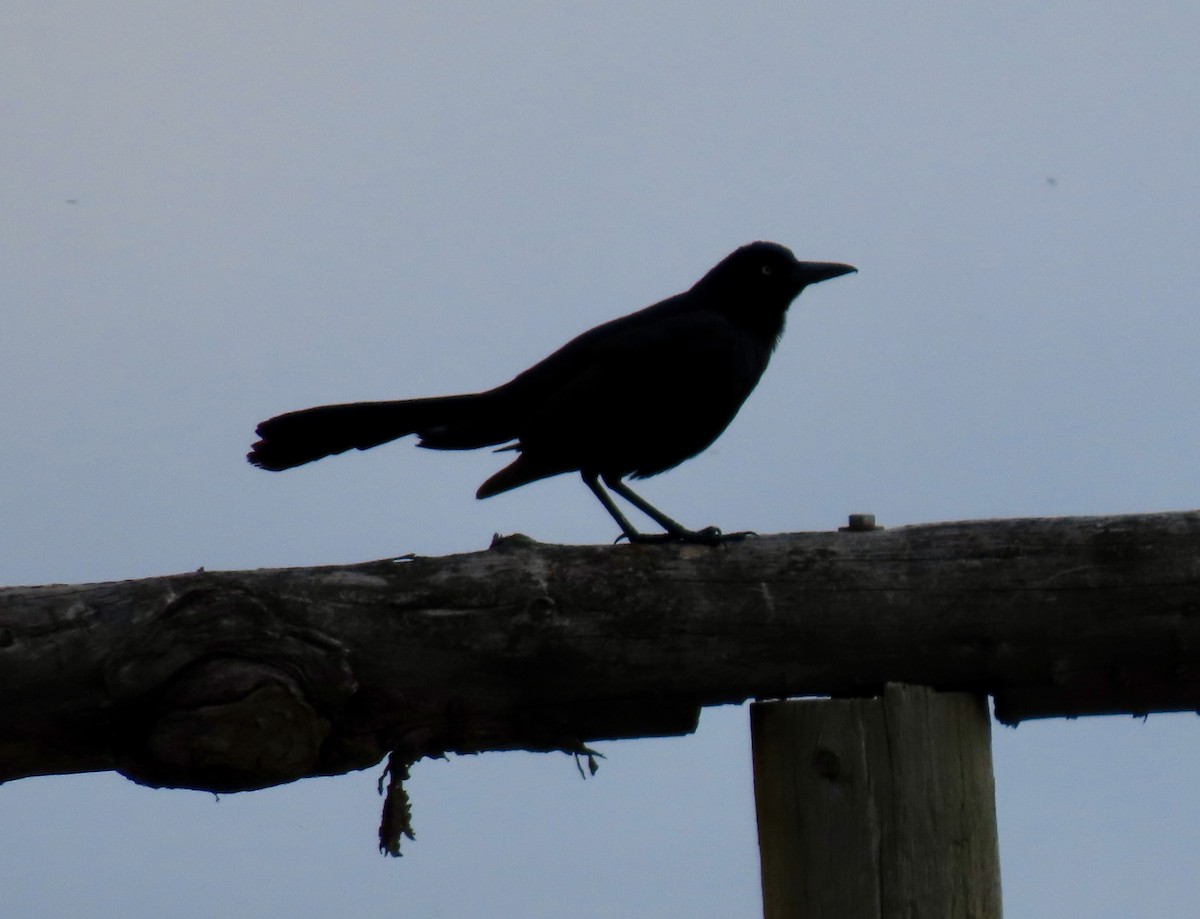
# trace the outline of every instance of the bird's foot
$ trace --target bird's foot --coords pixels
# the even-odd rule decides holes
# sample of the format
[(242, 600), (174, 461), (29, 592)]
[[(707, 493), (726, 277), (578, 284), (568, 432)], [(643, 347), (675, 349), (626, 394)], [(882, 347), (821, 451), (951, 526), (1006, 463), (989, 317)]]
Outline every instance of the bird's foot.
[(651, 534), (632, 532), (623, 533), (616, 541), (627, 540), (632, 544), (676, 543), (717, 546), (727, 542), (738, 541), (757, 534), (752, 531), (743, 531), (725, 534), (718, 527), (710, 526), (703, 529), (694, 531), (681, 528), (663, 533)]
[(740, 541), (750, 537), (757, 537), (759, 534), (755, 531), (740, 531), (732, 533), (726, 534), (721, 534), (720, 538), (722, 542)]

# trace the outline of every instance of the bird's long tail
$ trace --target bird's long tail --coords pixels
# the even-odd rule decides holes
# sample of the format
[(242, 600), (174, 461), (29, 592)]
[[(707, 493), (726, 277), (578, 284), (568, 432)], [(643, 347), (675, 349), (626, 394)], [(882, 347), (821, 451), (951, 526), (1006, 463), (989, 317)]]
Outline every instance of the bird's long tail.
[(421, 446), (439, 449), (471, 449), (508, 442), (516, 437), (502, 394), (495, 391), (483, 393), (410, 400), (357, 403), (321, 406), (283, 414), (262, 422), (256, 429), (259, 439), (247, 455), (248, 461), (262, 469), (280, 471), (355, 448), (364, 450), (410, 434), (419, 434)]

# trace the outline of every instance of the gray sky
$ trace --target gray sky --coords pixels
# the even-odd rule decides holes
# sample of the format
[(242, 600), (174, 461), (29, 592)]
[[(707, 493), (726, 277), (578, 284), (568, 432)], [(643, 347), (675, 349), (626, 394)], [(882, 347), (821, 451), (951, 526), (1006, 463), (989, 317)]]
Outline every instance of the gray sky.
[[(920, 3), (421, 4), (34, 2), (0, 4), (0, 299), (6, 311), (0, 351), (1, 584), (116, 580), (194, 569), (318, 564), (483, 549), (494, 532), (523, 532), (545, 541), (608, 543), (615, 528), (577, 479), (567, 476), (478, 503), (473, 490), (500, 462), (489, 454), (437, 454), (402, 444), (269, 476), (242, 461), (258, 419), (315, 403), (470, 391), (503, 381), (583, 329), (685, 288), (737, 244), (773, 238), (805, 258), (853, 262), (861, 273), (805, 292), (764, 381), (723, 438), (706, 454), (644, 487), (645, 496), (688, 524), (765, 532), (835, 528), (849, 512), (873, 511), (885, 525), (977, 517), (1106, 513), (1195, 508), (1200, 318), (1200, 7), (1191, 2)], [(103, 916), (750, 917), (760, 914), (746, 709), (709, 710), (693, 738), (602, 745), (608, 759), (586, 784), (565, 755), (496, 754), (416, 765), (411, 783), (418, 839), (398, 863), (375, 854), (375, 771), (226, 798), (142, 789), (112, 775), (25, 780), (0, 787), (0, 884), (9, 916)], [(1194, 715), (1038, 723), (995, 733), (1005, 910), (1021, 917), (1189, 915), (1200, 897), (1200, 725)]]

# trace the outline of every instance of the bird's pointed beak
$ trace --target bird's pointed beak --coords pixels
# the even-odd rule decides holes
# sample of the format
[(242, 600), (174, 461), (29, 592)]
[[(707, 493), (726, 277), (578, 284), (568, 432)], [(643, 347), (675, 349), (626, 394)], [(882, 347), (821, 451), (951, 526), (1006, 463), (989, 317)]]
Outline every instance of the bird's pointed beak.
[(858, 271), (855, 267), (847, 264), (819, 262), (808, 262), (798, 261), (793, 270), (795, 279), (802, 287)]

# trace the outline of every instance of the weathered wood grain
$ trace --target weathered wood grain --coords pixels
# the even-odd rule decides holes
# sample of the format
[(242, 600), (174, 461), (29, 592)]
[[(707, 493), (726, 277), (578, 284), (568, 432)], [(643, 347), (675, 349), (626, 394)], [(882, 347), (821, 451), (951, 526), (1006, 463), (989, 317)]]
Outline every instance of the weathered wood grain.
[(906, 919), (932, 915), (942, 919), (1001, 919), (1000, 874), (988, 711), (983, 697), (889, 684), (880, 698), (846, 700), (805, 700), (755, 704), (751, 709), (756, 801), (765, 919), (790, 919), (794, 917)]
[(1200, 709), (1200, 511), (1111, 517), (970, 521), (861, 532), (802, 533), (755, 538), (722, 546), (550, 546), (512, 537), (483, 552), (448, 557), (386, 560), (346, 567), (195, 573), (115, 583), (9, 588), (0, 591), (0, 781), (29, 775), (116, 769), (147, 784), (223, 790), (245, 789), (365, 767), (397, 749), (410, 758), (450, 751), (573, 749), (602, 738), (689, 732), (701, 706), (757, 698), (876, 695), (888, 681), (993, 695), (1000, 718)]

